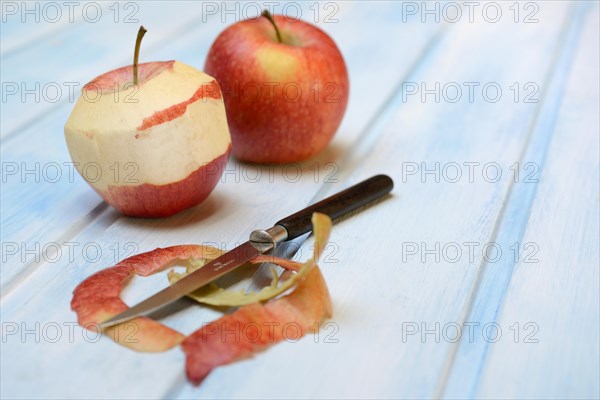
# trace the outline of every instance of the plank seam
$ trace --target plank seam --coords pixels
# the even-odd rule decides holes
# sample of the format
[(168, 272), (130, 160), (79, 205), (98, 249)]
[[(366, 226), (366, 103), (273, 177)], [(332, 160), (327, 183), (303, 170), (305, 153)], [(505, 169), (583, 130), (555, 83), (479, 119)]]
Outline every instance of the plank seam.
[[(38, 254), (38, 256), (28, 263), (23, 266), (22, 271), (6, 282), (2, 282), (0, 300), (3, 301), (29, 277), (38, 270), (43, 265), (47, 264), (47, 261), (43, 254)], [(85, 217), (71, 227), (55, 242), (60, 245), (58, 247), (61, 252), (64, 250), (64, 244), (84, 230), (88, 226), (103, 212), (109, 207), (105, 202), (101, 202), (88, 213)], [(109, 224), (112, 224), (118, 217), (114, 216)]]

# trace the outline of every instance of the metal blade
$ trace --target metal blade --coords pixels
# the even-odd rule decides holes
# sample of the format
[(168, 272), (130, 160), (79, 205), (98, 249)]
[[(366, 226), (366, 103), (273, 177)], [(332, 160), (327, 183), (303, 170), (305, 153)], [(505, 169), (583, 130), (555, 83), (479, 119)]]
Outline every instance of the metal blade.
[(273, 246), (270, 247), (264, 246), (259, 250), (253, 246), (250, 242), (245, 242), (183, 278), (172, 285), (155, 294), (123, 312), (99, 324), (101, 329), (109, 327), (131, 319), (140, 316), (147, 314), (183, 297), (189, 293), (207, 284), (242, 265), (258, 255), (270, 250)]

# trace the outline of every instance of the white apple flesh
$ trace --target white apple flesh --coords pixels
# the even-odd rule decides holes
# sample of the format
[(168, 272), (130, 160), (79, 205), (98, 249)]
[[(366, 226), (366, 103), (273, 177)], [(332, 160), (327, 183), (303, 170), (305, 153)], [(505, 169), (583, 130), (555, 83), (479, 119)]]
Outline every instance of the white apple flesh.
[(144, 217), (165, 217), (200, 203), (208, 196), (220, 179), (231, 150), (231, 141), (220, 88), (212, 77), (192, 67), (176, 61), (144, 63), (138, 65), (138, 85), (132, 83), (133, 67), (129, 66), (108, 72), (96, 78), (85, 86), (65, 126), (65, 135), (68, 149), (78, 171), (89, 184), (110, 204), (126, 215)]

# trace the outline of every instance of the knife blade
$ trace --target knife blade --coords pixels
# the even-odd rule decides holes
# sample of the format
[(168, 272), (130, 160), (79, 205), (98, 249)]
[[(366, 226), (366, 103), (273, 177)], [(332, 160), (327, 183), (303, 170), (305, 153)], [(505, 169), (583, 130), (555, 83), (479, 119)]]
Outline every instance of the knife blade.
[[(187, 294), (222, 276), (247, 262), (262, 253), (259, 248), (254, 247), (249, 240), (219, 257), (211, 261), (201, 268), (195, 271), (171, 285), (123, 312), (99, 324), (100, 328), (103, 329), (126, 321), (136, 317), (150, 313), (166, 305), (183, 297)], [(268, 251), (268, 247), (264, 246), (265, 250)]]
[(99, 324), (99, 328), (103, 329), (152, 312), (180, 298), (243, 265), (256, 256), (266, 253), (275, 248), (278, 243), (298, 237), (310, 231), (312, 213), (318, 212), (328, 215), (333, 221), (388, 194), (393, 188), (393, 180), (386, 175), (377, 175), (303, 209), (275, 223), (271, 228), (255, 230), (251, 233), (249, 240), (217, 258), (211, 261), (201, 268), (191, 273), (170, 286), (162, 290), (123, 312)]

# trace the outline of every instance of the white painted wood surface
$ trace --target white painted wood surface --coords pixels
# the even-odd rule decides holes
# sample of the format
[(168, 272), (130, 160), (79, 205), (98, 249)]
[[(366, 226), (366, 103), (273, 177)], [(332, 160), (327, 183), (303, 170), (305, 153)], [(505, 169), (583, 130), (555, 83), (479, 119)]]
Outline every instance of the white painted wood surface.
[[(16, 96), (2, 98), (1, 126), (3, 175), (1, 199), (2, 265), (1, 273), (1, 398), (251, 398), (347, 397), (390, 398), (599, 398), (599, 244), (598, 2), (500, 2), (502, 16), (494, 24), (482, 16), (484, 6), (492, 18), (494, 5), (483, 1), (470, 20), (463, 3), (428, 3), (428, 9), (440, 9), (439, 22), (417, 2), (318, 2), (319, 25), (336, 40), (348, 63), (351, 79), (351, 99), (345, 119), (331, 146), (321, 155), (300, 165), (301, 179), (293, 179), (297, 167), (256, 167), (231, 161), (219, 186), (203, 205), (163, 221), (124, 218), (103, 203), (78, 176), (71, 180), (65, 172), (59, 182), (4, 174), (7, 168), (69, 162), (61, 130), (73, 103), (22, 101)], [(397, 181), (393, 196), (334, 227), (331, 251), (321, 263), (334, 303), (334, 317), (320, 335), (274, 346), (250, 359), (214, 370), (199, 388), (188, 384), (183, 373), (184, 354), (178, 349), (162, 354), (137, 354), (106, 340), (90, 341), (79, 327), (68, 328), (76, 319), (69, 307), (73, 287), (92, 273), (115, 263), (132, 251), (144, 251), (175, 244), (212, 242), (226, 249), (245, 239), (251, 228), (268, 225), (288, 213), (375, 173), (387, 173)], [(101, 3), (106, 16), (95, 25), (81, 18), (56, 24), (26, 23), (3, 14), (1, 41), (3, 96), (7, 83), (85, 82), (100, 73), (128, 62), (137, 23), (113, 23), (112, 2)], [(176, 59), (201, 68), (212, 39), (235, 18), (204, 14), (201, 2), (137, 2), (136, 18), (150, 29), (141, 54), (145, 60)], [(162, 320), (185, 333), (220, 315), (214, 310), (188, 305)], [(123, 297), (131, 304), (166, 284), (165, 276), (132, 280)], [(482, 249), (492, 243), (503, 251), (497, 260), (484, 257)], [(301, 2), (303, 18), (313, 21), (315, 2)], [(441, 94), (412, 94), (415, 88), (433, 89), (439, 81)], [(485, 85), (491, 98), (500, 86), (503, 95), (495, 103), (481, 93)], [(454, 4), (460, 5), (462, 20), (452, 22)], [(323, 17), (333, 10), (337, 23), (324, 23)], [(462, 87), (462, 97), (455, 100), (455, 86)], [(422, 172), (439, 167), (439, 176)], [(296, 256), (306, 257), (307, 243)], [(463, 175), (454, 183), (456, 167)], [(62, 336), (53, 341), (57, 325)], [(469, 99), (468, 85), (476, 89)]]

